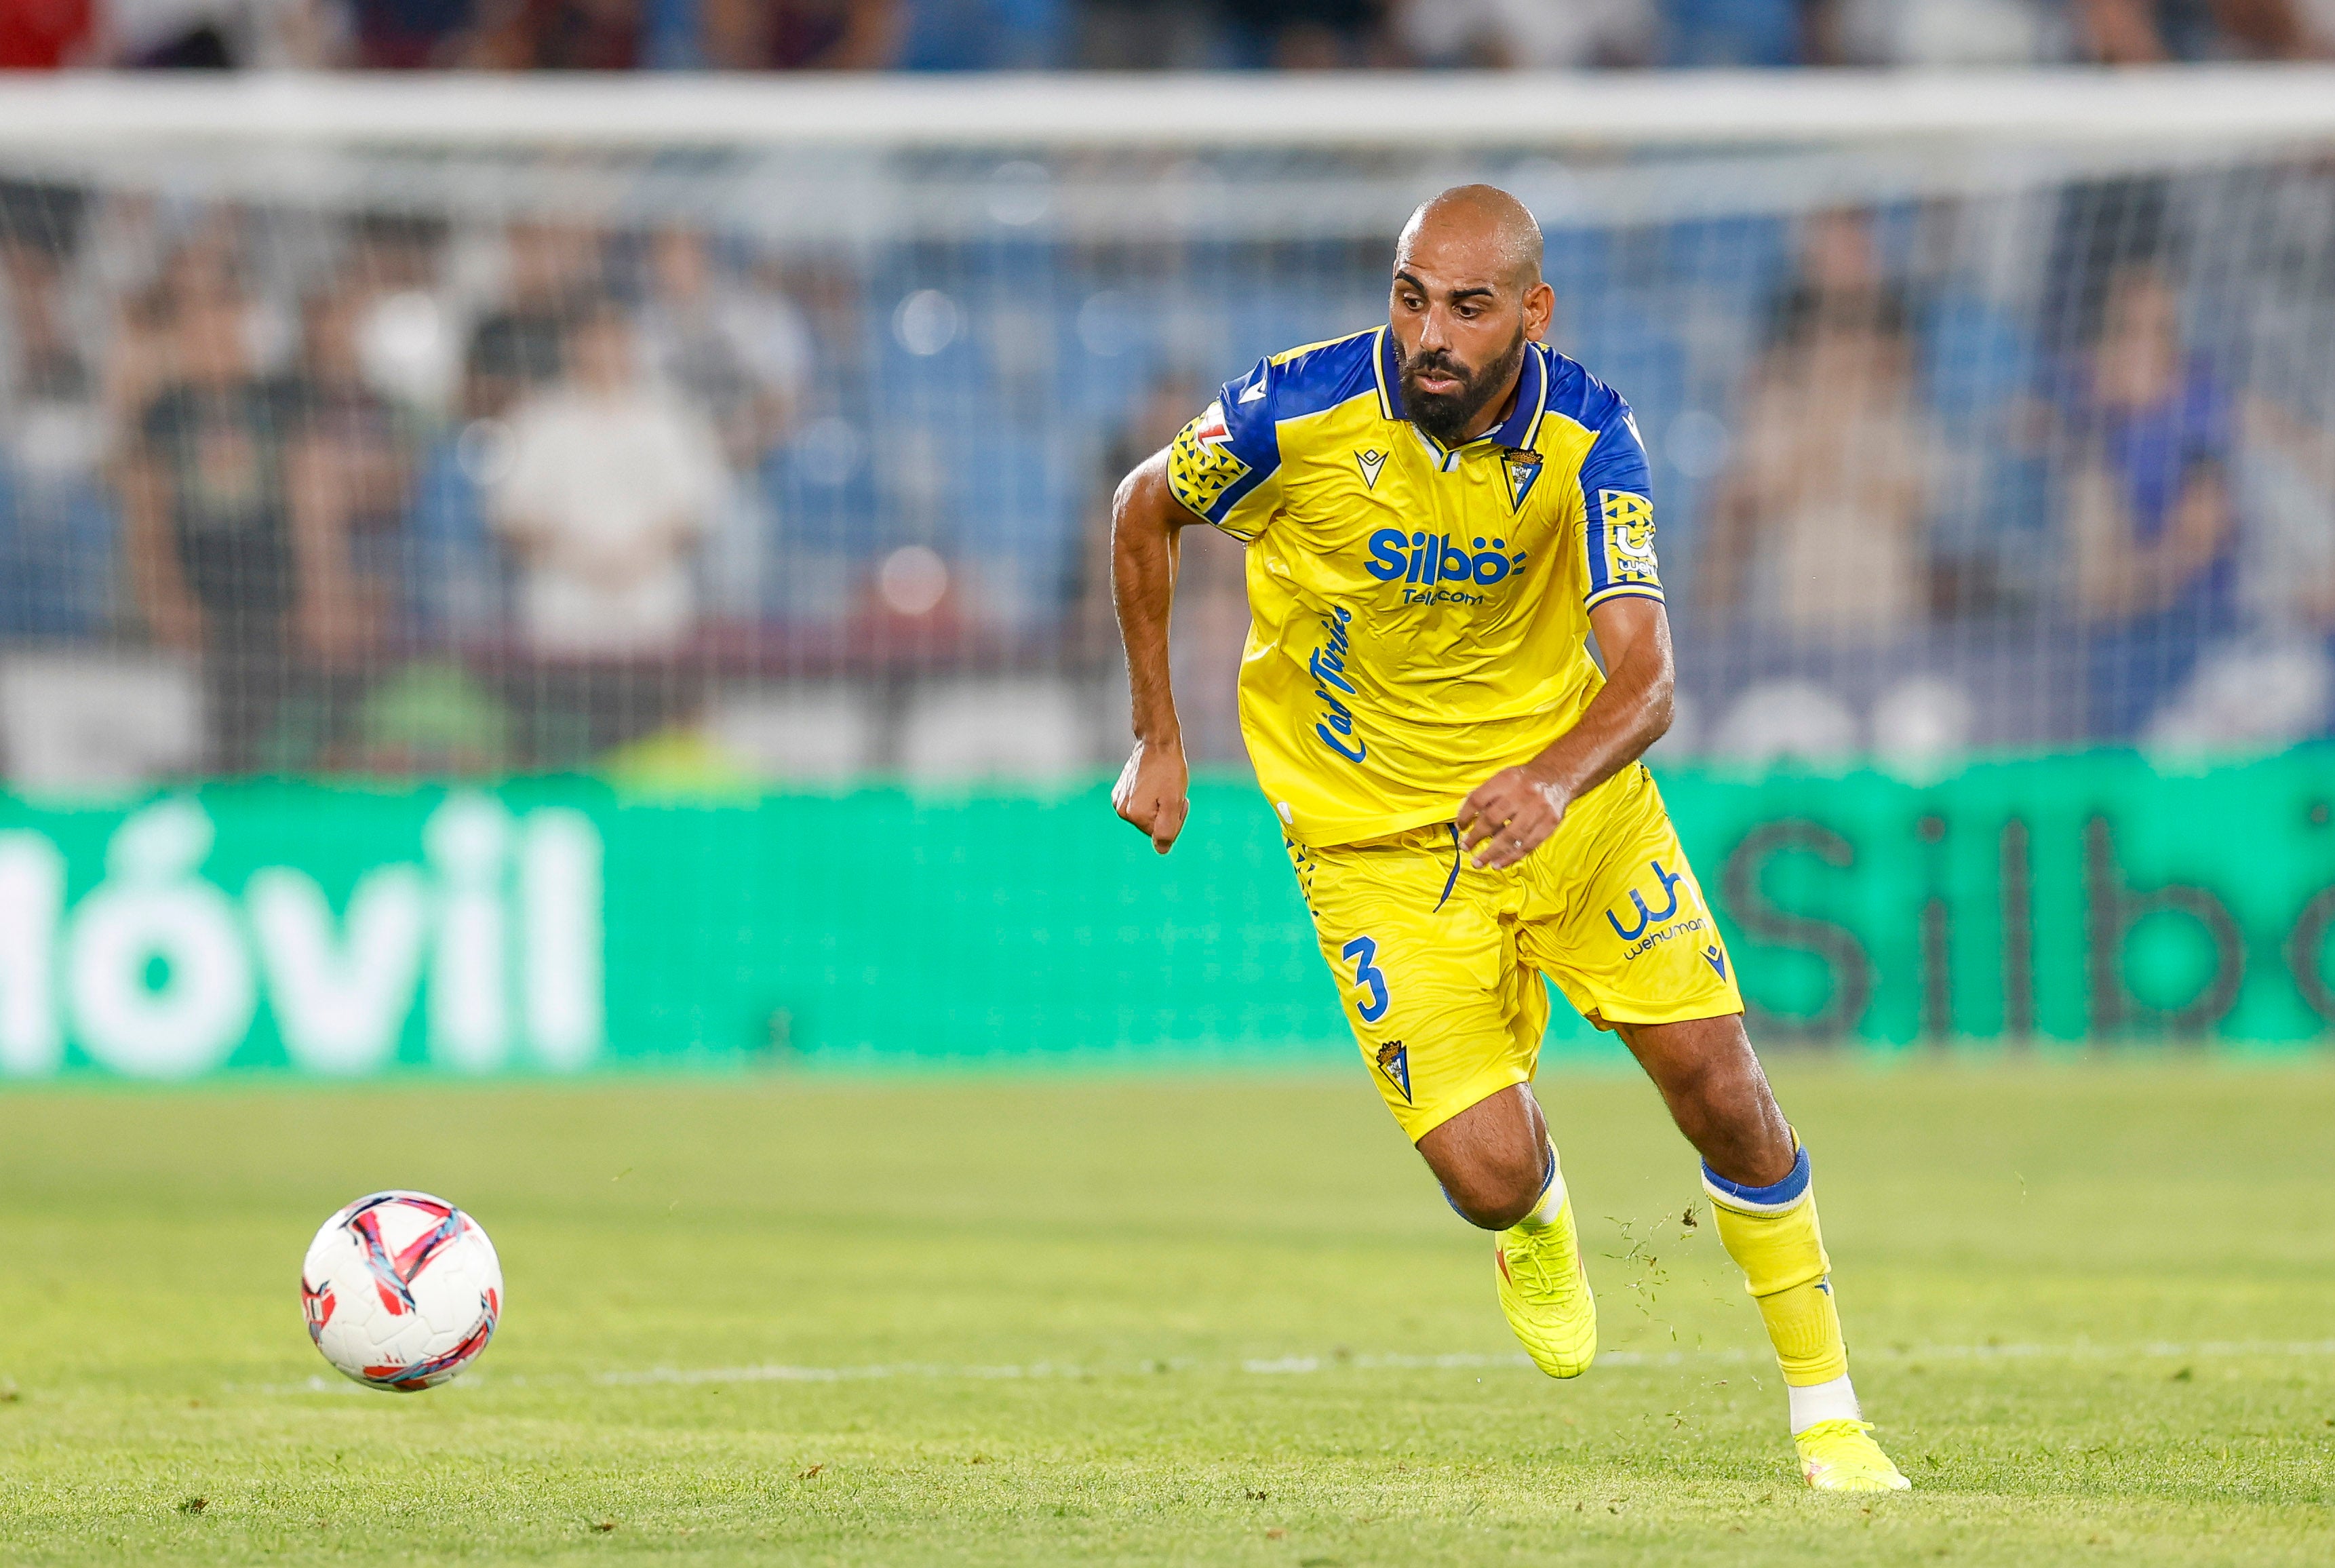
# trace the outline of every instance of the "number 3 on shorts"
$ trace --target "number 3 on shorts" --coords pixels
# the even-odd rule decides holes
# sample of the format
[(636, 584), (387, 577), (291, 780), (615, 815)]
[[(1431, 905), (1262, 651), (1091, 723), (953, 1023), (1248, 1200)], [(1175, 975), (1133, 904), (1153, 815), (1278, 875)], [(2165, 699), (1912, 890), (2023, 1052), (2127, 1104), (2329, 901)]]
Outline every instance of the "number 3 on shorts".
[(1373, 939), (1365, 936), (1353, 938), (1342, 949), (1342, 956), (1356, 961), (1355, 983), (1367, 988), (1370, 996), (1357, 1006), (1358, 1016), (1363, 1023), (1375, 1022), (1386, 1013), (1390, 1004), (1390, 996), (1383, 972), (1374, 964), (1378, 946)]

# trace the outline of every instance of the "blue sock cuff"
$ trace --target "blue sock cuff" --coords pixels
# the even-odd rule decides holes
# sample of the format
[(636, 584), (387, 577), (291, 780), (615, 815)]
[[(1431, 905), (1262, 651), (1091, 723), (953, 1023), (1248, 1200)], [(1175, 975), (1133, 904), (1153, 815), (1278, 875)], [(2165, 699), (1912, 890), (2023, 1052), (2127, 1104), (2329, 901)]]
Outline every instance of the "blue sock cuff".
[(1756, 1213), (1781, 1212), (1797, 1205), (1807, 1194), (1811, 1179), (1811, 1165), (1806, 1148), (1797, 1149), (1793, 1167), (1785, 1178), (1768, 1186), (1755, 1186), (1733, 1182), (1717, 1174), (1706, 1161), (1701, 1167), (1704, 1187), (1714, 1200), (1740, 1210)]

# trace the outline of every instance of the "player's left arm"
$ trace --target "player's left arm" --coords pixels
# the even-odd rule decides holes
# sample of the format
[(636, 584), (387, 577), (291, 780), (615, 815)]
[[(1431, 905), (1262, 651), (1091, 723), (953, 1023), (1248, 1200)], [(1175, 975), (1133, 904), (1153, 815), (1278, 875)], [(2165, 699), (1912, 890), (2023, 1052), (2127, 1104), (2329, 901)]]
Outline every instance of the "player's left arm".
[(1516, 865), (1549, 838), (1574, 800), (1635, 760), (1671, 725), (1675, 674), (1669, 630), (1655, 560), (1650, 465), (1633, 418), (1620, 397), (1606, 392), (1596, 439), (1581, 467), (1583, 564), (1587, 616), (1605, 664), (1605, 682), (1574, 725), (1533, 760), (1494, 775), (1467, 796), (1457, 815), (1458, 828), (1479, 866), (1497, 868)]
[(1478, 866), (1497, 868), (1516, 864), (1554, 834), (1570, 803), (1635, 760), (1670, 728), (1674, 707), (1674, 664), (1665, 606), (1657, 599), (1632, 595), (1612, 598), (1590, 609), (1589, 620), (1606, 663), (1606, 683), (1590, 702), (1579, 721), (1529, 762), (1497, 772), (1468, 795), (1460, 806), (1457, 823)]

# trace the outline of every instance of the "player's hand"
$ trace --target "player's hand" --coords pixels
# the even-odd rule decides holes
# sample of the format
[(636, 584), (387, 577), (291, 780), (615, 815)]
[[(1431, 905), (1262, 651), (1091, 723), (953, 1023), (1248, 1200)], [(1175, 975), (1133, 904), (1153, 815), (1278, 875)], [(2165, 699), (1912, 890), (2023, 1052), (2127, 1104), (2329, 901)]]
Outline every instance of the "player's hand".
[(1474, 863), (1480, 867), (1500, 869), (1517, 864), (1549, 838), (1560, 823), (1571, 799), (1561, 787), (1535, 780), (1523, 767), (1511, 767), (1497, 774), (1472, 791), (1461, 803), (1457, 818), (1464, 847), (1474, 852)]
[(1182, 829), (1188, 812), (1188, 768), (1179, 737), (1161, 742), (1138, 742), (1114, 787), (1111, 799), (1115, 810), (1124, 819), (1151, 837), (1157, 854), (1167, 855)]

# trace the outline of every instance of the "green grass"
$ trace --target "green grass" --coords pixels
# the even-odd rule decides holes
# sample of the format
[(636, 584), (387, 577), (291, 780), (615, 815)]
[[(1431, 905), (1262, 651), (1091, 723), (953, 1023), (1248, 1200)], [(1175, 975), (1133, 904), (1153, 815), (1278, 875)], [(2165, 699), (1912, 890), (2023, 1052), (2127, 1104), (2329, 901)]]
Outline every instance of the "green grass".
[[(1861, 1391), (1918, 1491), (1894, 1499), (1815, 1499), (1797, 1481), (1777, 1381), (1752, 1311), (1708, 1225), (1683, 1229), (1695, 1167), (1641, 1081), (1591, 1074), (1545, 1081), (1601, 1288), (1608, 1365), (1562, 1387), (1520, 1365), (1493, 1300), (1486, 1241), (1448, 1215), (1359, 1074), (1314, 1079), (603, 1082), (574, 1089), (45, 1090), (0, 1096), (0, 1562), (581, 1562), (623, 1559), (868, 1564), (1094, 1563), (1286, 1565), (1480, 1563), (2319, 1563), (2335, 1560), (2335, 1072), (2178, 1065), (1878, 1071), (1785, 1063), (1778, 1088), (1812, 1147)], [(510, 1300), (502, 1335), (474, 1374), (412, 1399), (362, 1391), (328, 1373), (302, 1332), (295, 1274), (314, 1225), (350, 1196), (388, 1184), (436, 1189), (479, 1215), (503, 1252)]]

